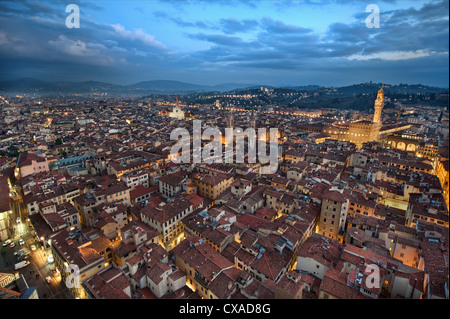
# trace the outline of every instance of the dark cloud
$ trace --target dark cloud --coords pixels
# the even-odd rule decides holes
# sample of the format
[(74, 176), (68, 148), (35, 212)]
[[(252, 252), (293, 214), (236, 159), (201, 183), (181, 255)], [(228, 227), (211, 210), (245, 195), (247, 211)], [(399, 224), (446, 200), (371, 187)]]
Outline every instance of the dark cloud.
[[(284, 83), (323, 84), (349, 83), (370, 80), (388, 83), (413, 81), (419, 83), (448, 86), (448, 1), (431, 1), (420, 8), (405, 8), (383, 12), (382, 4), (390, 1), (379, 1), (381, 12), (381, 25), (379, 29), (366, 27), (365, 22), (368, 13), (362, 12), (354, 16), (354, 20), (347, 22), (331, 23), (324, 34), (271, 17), (254, 18), (249, 12), (247, 18), (225, 17), (216, 20), (207, 16), (200, 21), (183, 14), (183, 4), (239, 6), (243, 0), (229, 1), (165, 1), (178, 9), (177, 16), (165, 11), (145, 11), (159, 21), (173, 23), (187, 39), (201, 41), (204, 45), (194, 50), (176, 50), (144, 30), (134, 29), (119, 23), (112, 25), (104, 24), (85, 18), (80, 29), (68, 29), (64, 26), (66, 1), (40, 2), (32, 0), (10, 1), (0, 1), (0, 75), (2, 79), (24, 76), (46, 79), (71, 77), (75, 80), (99, 80), (119, 83), (161, 78), (168, 78), (191, 81), (199, 83), (244, 80), (248, 82)], [(287, 1), (275, 1), (280, 10), (295, 5), (328, 5), (336, 1)], [(102, 2), (70, 1), (94, 10), (101, 10)], [(254, 1), (245, 1), (248, 11), (259, 3)], [(143, 7), (139, 4), (134, 7), (136, 12), (144, 13)], [(359, 3), (364, 7), (368, 3), (352, 0), (347, 3)]]
[(19, 0), (15, 1), (5, 0), (0, 3), (0, 7), (3, 13), (11, 12), (11, 13), (27, 15), (34, 14), (48, 15), (48, 14), (52, 15), (56, 14), (55, 7), (48, 5), (38, 1), (28, 0)]
[(187, 27), (205, 29), (216, 29), (218, 28), (201, 21), (189, 22), (177, 17), (170, 17), (170, 20), (180, 27)]
[(207, 41), (214, 44), (222, 46), (235, 47), (241, 47), (244, 45), (244, 41), (239, 37), (235, 36), (230, 36), (219, 34), (212, 34), (197, 33), (199, 34), (194, 34), (189, 36), (193, 39), (195, 39)]
[(268, 17), (266, 17), (262, 19), (261, 24), (262, 28), (266, 31), (270, 33), (277, 34), (298, 34), (309, 33), (313, 31), (312, 29), (304, 28), (299, 26), (286, 24), (283, 22), (278, 20), (274, 20)]
[(217, 22), (209, 21), (188, 21), (183, 19), (179, 17), (175, 17), (171, 16), (164, 12), (157, 11), (153, 14), (159, 18), (165, 18), (176, 24), (178, 26), (185, 28), (194, 28), (198, 29), (218, 31), (222, 32), (226, 34), (233, 34), (241, 32), (245, 32), (256, 29), (258, 25), (258, 21), (254, 19), (245, 19), (241, 20), (234, 18), (227, 18), (221, 19)]
[(240, 32), (245, 32), (247, 31), (256, 29), (259, 24), (257, 20), (253, 19), (246, 19), (240, 20), (233, 18), (230, 18), (226, 19), (220, 19), (219, 23), (223, 32), (227, 34), (232, 34)]
[(244, 5), (250, 8), (255, 8), (258, 6), (258, 2), (263, 0), (158, 0), (165, 5), (172, 6), (178, 10), (182, 10), (183, 6), (197, 5), (204, 6), (224, 6), (235, 7)]
[(360, 52), (366, 55), (374, 55), (386, 52), (405, 52), (405, 55), (413, 55), (413, 53), (426, 53), (432, 56), (439, 54), (448, 54), (448, 15), (446, 15), (445, 10), (448, 12), (448, 0), (426, 4), (421, 9), (409, 8), (392, 11), (380, 12), (380, 28), (374, 28), (370, 29), (365, 26), (365, 21), (366, 15), (359, 14), (354, 17), (358, 20), (350, 24), (338, 23), (330, 24), (327, 35), (327, 39), (333, 39), (332, 46), (337, 47), (347, 45), (352, 45), (360, 48)]

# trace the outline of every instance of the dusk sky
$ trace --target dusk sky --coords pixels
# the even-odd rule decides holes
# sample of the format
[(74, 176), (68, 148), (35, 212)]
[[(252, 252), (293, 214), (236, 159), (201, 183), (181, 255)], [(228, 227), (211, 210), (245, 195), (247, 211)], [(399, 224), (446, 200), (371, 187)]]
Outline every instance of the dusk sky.
[[(48, 81), (77, 81), (94, 80), (126, 85), (146, 80), (175, 80), (204, 85), (213, 85), (227, 82), (278, 86), (289, 85), (318, 85), (341, 86), (371, 81), (394, 84), (403, 83), (448, 87), (449, 65), (449, 1), (391, 0), (345, 1), (281, 0), (146, 0), (133, 1), (111, 0), (82, 1), (70, 0), (37, 1), (33, 0), (1, 0), (0, 5), (0, 80), (30, 77)], [(80, 28), (67, 28), (65, 7), (72, 2), (80, 7)], [(367, 28), (365, 19), (371, 14), (365, 10), (368, 4), (376, 4), (380, 10), (380, 28)]]

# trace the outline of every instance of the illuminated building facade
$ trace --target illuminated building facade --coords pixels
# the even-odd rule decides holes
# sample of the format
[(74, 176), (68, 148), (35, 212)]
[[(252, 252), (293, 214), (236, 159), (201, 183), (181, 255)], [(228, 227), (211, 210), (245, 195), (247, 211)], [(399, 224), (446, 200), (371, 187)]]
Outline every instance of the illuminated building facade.
[(324, 129), (323, 133), (328, 134), (333, 139), (355, 143), (357, 148), (361, 148), (364, 143), (378, 140), (382, 124), (381, 116), (384, 105), (384, 89), (379, 89), (374, 106), (374, 113), (372, 121), (366, 120), (360, 120), (346, 124), (334, 124)]

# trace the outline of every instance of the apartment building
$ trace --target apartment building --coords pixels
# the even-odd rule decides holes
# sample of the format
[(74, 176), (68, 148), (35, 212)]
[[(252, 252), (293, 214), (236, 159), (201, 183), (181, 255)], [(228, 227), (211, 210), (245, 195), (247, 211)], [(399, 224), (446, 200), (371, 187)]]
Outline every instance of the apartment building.
[(110, 264), (108, 267), (92, 276), (88, 280), (83, 281), (82, 286), (86, 294), (89, 299), (132, 299), (132, 284), (130, 280), (122, 270), (114, 264)]
[(12, 222), (10, 216), (9, 212), (11, 208), (10, 209), (9, 188), (9, 178), (4, 174), (0, 173), (0, 240), (3, 241), (9, 238), (9, 228)]
[(126, 173), (121, 176), (121, 179), (127, 186), (129, 188), (132, 190), (139, 185), (143, 185), (145, 187), (149, 187), (150, 183), (149, 182), (149, 176), (147, 171), (145, 170), (139, 170), (137, 171), (131, 171)]
[(68, 202), (58, 205), (51, 202), (47, 203), (43, 203), (39, 204), (39, 212), (43, 219), (53, 232), (65, 228), (69, 230), (80, 229), (81, 225), (80, 224), (78, 213), (75, 207)]
[(177, 172), (158, 177), (159, 186), (159, 190), (162, 195), (167, 198), (171, 198), (178, 194), (179, 194), (183, 191), (184, 185), (187, 179), (187, 174), (183, 172)]
[(198, 195), (214, 200), (218, 197), (229, 188), (234, 181), (233, 174), (215, 172), (211, 175), (202, 173), (195, 174), (192, 179), (197, 187), (197, 191)]
[(36, 173), (42, 172), (49, 171), (49, 163), (45, 155), (35, 154), (27, 151), (20, 153), (16, 168), (21, 176), (24, 177)]
[(102, 184), (94, 189), (76, 197), (73, 200), (73, 204), (77, 209), (80, 215), (80, 221), (84, 226), (90, 225), (90, 219), (93, 215), (95, 211), (94, 207), (104, 204), (114, 203), (117, 204), (121, 204), (127, 207), (131, 206), (130, 194), (130, 190), (124, 182), (115, 181), (108, 183)]
[(410, 196), (408, 206), (406, 213), (407, 225), (410, 227), (415, 227), (419, 219), (420, 220), (433, 223), (440, 226), (449, 227), (449, 216), (445, 201), (442, 194), (420, 193), (411, 193)]
[(349, 204), (349, 200), (343, 192), (343, 189), (332, 188), (325, 192), (322, 196), (321, 210), (318, 228), (318, 233), (341, 242), (342, 243), (345, 237), (346, 223)]
[(108, 266), (107, 256), (103, 256), (95, 249), (91, 245), (91, 240), (81, 234), (75, 236), (64, 229), (50, 236), (52, 253), (55, 265), (61, 275), (61, 281), (66, 284), (76, 298), (83, 299), (89, 298), (88, 294), (82, 286), (83, 282), (97, 274)]
[(149, 205), (140, 210), (140, 215), (143, 222), (157, 230), (161, 235), (161, 241), (164, 247), (168, 250), (177, 245), (182, 239), (184, 227), (181, 221), (193, 211), (193, 203), (187, 199), (183, 198), (163, 205), (159, 205), (154, 207)]
[[(197, 291), (200, 296), (205, 299), (215, 299), (218, 297), (211, 290), (211, 286), (213, 286), (216, 279), (220, 279), (219, 275), (226, 270), (233, 268), (233, 263), (220, 254), (202, 239), (196, 236), (184, 240), (171, 251), (175, 257), (175, 266), (186, 274), (186, 283), (192, 290)], [(235, 288), (234, 285), (228, 288)]]
[(71, 202), (72, 203), (75, 198), (80, 195), (80, 191), (79, 187), (75, 184), (62, 184), (62, 185), (51, 187), (47, 187), (37, 192), (33, 191), (30, 192), (23, 197), (23, 201), (27, 206), (29, 214), (32, 215), (38, 213), (40, 204), (51, 204), (60, 205), (67, 202)]

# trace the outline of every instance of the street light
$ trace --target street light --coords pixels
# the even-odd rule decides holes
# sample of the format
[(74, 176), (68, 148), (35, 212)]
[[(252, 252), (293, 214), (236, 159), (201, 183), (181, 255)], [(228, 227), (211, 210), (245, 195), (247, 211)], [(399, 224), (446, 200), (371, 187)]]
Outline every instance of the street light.
[(46, 248), (46, 244), (44, 236), (41, 236), (40, 239), (44, 248), (45, 251), (47, 247)]

